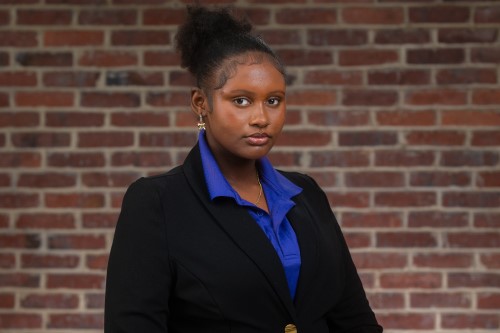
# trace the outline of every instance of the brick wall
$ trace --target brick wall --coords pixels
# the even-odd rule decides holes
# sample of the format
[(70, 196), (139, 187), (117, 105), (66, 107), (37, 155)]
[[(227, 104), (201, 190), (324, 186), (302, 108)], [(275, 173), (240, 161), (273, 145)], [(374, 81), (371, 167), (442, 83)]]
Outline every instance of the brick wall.
[[(262, 35), (277, 50), (289, 67), (288, 125), (271, 158), (278, 167), (310, 173), (323, 186), (342, 225), (374, 310), (387, 332), (491, 332), (500, 330), (500, 1), (393, 0), (227, 0), (220, 3), (235, 3), (256, 23)], [(190, 78), (181, 69), (171, 41), (185, 9), (179, 0), (0, 0), (0, 332), (102, 332), (105, 267), (121, 200), (127, 185), (139, 176), (162, 172), (181, 162), (196, 139), (196, 120), (188, 108)]]

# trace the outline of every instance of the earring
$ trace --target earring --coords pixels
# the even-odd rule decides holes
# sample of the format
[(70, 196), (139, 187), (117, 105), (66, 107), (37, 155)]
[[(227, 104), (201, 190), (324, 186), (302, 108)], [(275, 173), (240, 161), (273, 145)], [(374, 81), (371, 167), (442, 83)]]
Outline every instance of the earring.
[(198, 129), (199, 131), (204, 130), (205, 130), (205, 121), (204, 123), (202, 114), (199, 114), (199, 118), (198, 125), (197, 123)]

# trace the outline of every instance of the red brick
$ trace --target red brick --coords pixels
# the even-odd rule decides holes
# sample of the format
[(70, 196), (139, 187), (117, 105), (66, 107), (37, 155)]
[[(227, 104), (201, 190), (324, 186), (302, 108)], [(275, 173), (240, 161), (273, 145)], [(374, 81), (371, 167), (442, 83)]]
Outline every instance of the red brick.
[(409, 18), (411, 23), (464, 23), (468, 21), (470, 17), (470, 9), (466, 7), (458, 6), (437, 6), (427, 7), (421, 6), (423, 7), (413, 7), (409, 9)]
[(413, 151), (411, 150), (399, 151), (381, 150), (375, 152), (375, 166), (409, 167), (407, 166), (426, 166), (433, 165), (436, 158), (435, 153), (430, 151)]
[(104, 317), (100, 314), (77, 314), (70, 313), (66, 314), (49, 314), (49, 321), (47, 325), (49, 328), (56, 329), (72, 328), (79, 329), (104, 329)]
[(142, 21), (145, 26), (156, 25), (174, 25), (176, 26), (183, 23), (185, 19), (186, 13), (185, 9), (162, 9), (157, 8), (153, 9), (146, 9), (143, 13), (143, 17)]
[(436, 116), (435, 111), (431, 110), (422, 110), (418, 111), (404, 110), (400, 110), (396, 111), (381, 111), (376, 113), (376, 120), (379, 125), (390, 126), (430, 126), (436, 124)]
[(151, 106), (158, 107), (169, 107), (178, 106), (185, 107), (190, 104), (190, 94), (186, 92), (168, 92), (166, 93), (151, 93), (147, 94), (146, 99), (146, 103)]
[(66, 107), (73, 106), (74, 102), (74, 93), (70, 92), (44, 91), (45, 92), (24, 92), (15, 92), (15, 102), (17, 106), (22, 107)]
[[(122, 203), (124, 194), (124, 192), (122, 191), (118, 193), (111, 193), (110, 195), (111, 203), (111, 207), (119, 209), (118, 208), (122, 207)], [(159, 173), (154, 173), (157, 174)]]
[(316, 50), (294, 49), (286, 49), (282, 50), (278, 50), (277, 53), (280, 59), (289, 66), (306, 66), (312, 63), (319, 65), (328, 65), (334, 63), (332, 51), (328, 50)]
[(149, 4), (147, 5), (160, 4), (164, 4), (164, 3), (169, 0), (112, 0), (112, 3), (117, 5), (121, 5), (138, 4), (142, 5)]
[(76, 185), (76, 177), (74, 174), (60, 173), (48, 172), (43, 173), (23, 173), (18, 176), (17, 186), (21, 188), (23, 187), (36, 188), (52, 188), (71, 187)]
[(406, 267), (408, 263), (408, 259), (406, 254), (388, 253), (353, 253), (352, 256), (357, 268), (360, 269), (385, 269), (402, 268)]
[(306, 72), (304, 79), (304, 83), (310, 84), (333, 85), (343, 86), (350, 85), (362, 85), (362, 73), (359, 71), (348, 71), (326, 70), (314, 70)]
[[(10, 253), (3, 253), (5, 254), (0, 253), (0, 268), (3, 269), (10, 269), (15, 268), (16, 264), (16, 257), (14, 254)], [(1, 304), (1, 300), (0, 299), (0, 304)], [(1, 309), (1, 305), (0, 306)]]
[(81, 96), (81, 100), (80, 104), (84, 107), (99, 108), (110, 108), (115, 107), (130, 108), (134, 108), (140, 106), (140, 97), (137, 93), (127, 92), (82, 92)]
[(169, 73), (168, 81), (171, 86), (192, 87), (196, 86), (196, 83), (194, 78), (192, 74), (188, 72), (184, 71), (173, 71)]
[(333, 166), (338, 167), (355, 167), (368, 166), (370, 158), (368, 152), (364, 151), (357, 151), (353, 150), (347, 151), (334, 151), (328, 150), (326, 151), (314, 151), (310, 153), (311, 158), (310, 165), (313, 167)]
[(0, 193), (0, 208), (13, 208), (17, 209), (35, 207), (39, 206), (39, 198), (38, 194), (22, 193), (14, 193), (10, 194), (6, 193)]
[(15, 295), (10, 293), (0, 293), (0, 309), (13, 309), (15, 305)]
[(118, 213), (82, 213), (82, 224), (84, 228), (114, 228), (116, 224), (118, 217)]
[(149, 167), (153, 167), (170, 166), (172, 162), (170, 154), (167, 152), (156, 152), (158, 151), (151, 152), (144, 151), (140, 152), (117, 152), (112, 155), (112, 166), (128, 166), (141, 167), (145, 166)]
[(471, 268), (474, 262), (473, 256), (471, 254), (459, 253), (445, 253), (441, 254), (437, 253), (430, 253), (428, 254), (415, 254), (413, 257), (413, 263), (416, 267), (425, 268), (442, 268)]
[[(241, 10), (243, 14), (242, 15), (242, 16), (246, 16), (249, 20), (251, 22), (255, 25), (259, 25), (260, 26), (269, 24), (271, 19), (271, 11), (270, 11), (266, 8), (250, 7), (252, 8), (242, 8)], [(233, 2), (233, 0), (221, 0), (221, 2)], [(238, 13), (238, 10), (235, 11)]]
[(75, 220), (73, 214), (67, 213), (42, 213), (24, 213), (19, 215), (16, 221), (16, 228), (21, 229), (75, 229)]
[(442, 200), (445, 207), (459, 207), (463, 208), (467, 207), (484, 208), (490, 208), (499, 207), (500, 203), (500, 192), (444, 192)]
[(12, 142), (15, 147), (31, 148), (40, 147), (62, 147), (69, 146), (70, 142), (70, 135), (67, 133), (56, 133), (28, 132), (23, 133), (16, 133), (12, 134), (11, 138)]
[(408, 226), (412, 228), (425, 228), (429, 227), (438, 228), (448, 228), (467, 227), (469, 218), (467, 213), (455, 212), (429, 211), (423, 211), (419, 212), (410, 212), (408, 219)]
[(379, 232), (376, 236), (377, 247), (386, 248), (390, 247), (403, 248), (407, 247), (414, 248), (422, 247), (429, 248), (437, 247), (437, 243), (435, 235), (427, 232)]
[(337, 93), (333, 90), (326, 90), (318, 89), (316, 90), (311, 90), (291, 91), (287, 93), (287, 105), (292, 106), (299, 106), (303, 105), (312, 106), (328, 106), (335, 105), (337, 100)]
[(329, 144), (331, 141), (331, 134), (328, 132), (301, 131), (300, 131), (287, 131), (282, 134), (278, 140), (277, 146), (321, 146)]
[(478, 308), (481, 309), (500, 309), (500, 294), (498, 293), (481, 293), (477, 295), (477, 300)]
[(420, 44), (429, 43), (431, 39), (430, 32), (429, 30), (419, 29), (390, 29), (376, 30), (374, 39), (376, 44)]
[(85, 297), (85, 304), (87, 309), (104, 309), (105, 295), (103, 294), (86, 294)]
[(460, 187), (469, 186), (471, 182), (471, 174), (464, 172), (440, 172), (436, 171), (432, 172), (427, 172), (424, 171), (420, 172), (414, 172), (410, 174), (410, 186), (419, 186), (430, 187), (434, 186), (439, 187), (446, 187), (455, 186)]
[(80, 112), (47, 112), (45, 120), (45, 125), (51, 127), (98, 127), (104, 125), (104, 114), (100, 113)]
[(10, 106), (9, 95), (5, 93), (0, 93), (0, 108), (2, 108)]
[(0, 154), (0, 168), (14, 168), (23, 167), (30, 168), (39, 167), (41, 164), (41, 157), (40, 153), (28, 152), (4, 152)]
[(81, 11), (78, 15), (78, 24), (83, 25), (133, 25), (137, 24), (137, 19), (138, 15), (136, 10), (108, 10), (100, 8), (96, 10), (85, 10)]
[(283, 30), (285, 29), (279, 30), (274, 29), (272, 30), (259, 30), (258, 32), (261, 38), (269, 44), (274, 46), (279, 45), (301, 45), (301, 33), (297, 30), (293, 31), (289, 30)]
[(379, 292), (372, 294), (368, 293), (367, 295), (370, 305), (374, 310), (383, 309), (399, 309), (403, 308), (405, 303), (404, 296), (402, 293), (386, 293)]
[(275, 17), (277, 23), (280, 24), (335, 24), (337, 21), (337, 13), (336, 9), (328, 8), (320, 8), (316, 7), (314, 8), (299, 8), (281, 9), (276, 12)]
[(437, 200), (436, 193), (432, 192), (380, 192), (375, 194), (375, 205), (382, 207), (419, 207), (434, 206)]
[(436, 79), (438, 84), (465, 84), (482, 83), (486, 84), (491, 83), (497, 83), (497, 77), (495, 69), (486, 69), (464, 68), (455, 68), (453, 69), (443, 69), (438, 71), (436, 75)]
[(372, 71), (368, 73), (368, 83), (371, 85), (422, 85), (429, 84), (430, 80), (430, 75), (429, 71), (425, 70), (386, 70), (384, 71)]
[(48, 153), (48, 165), (54, 167), (79, 167), (77, 168), (86, 167), (101, 167), (105, 165), (105, 159), (103, 153), (71, 153), (68, 152), (64, 153)]
[(465, 60), (465, 50), (456, 48), (442, 48), (440, 49), (411, 49), (407, 50), (406, 57), (408, 64), (462, 64)]
[(8, 174), (4, 174), (0, 173), (0, 187), (10, 187), (11, 185), (11, 176)]
[(59, 31), (45, 31), (43, 36), (44, 46), (53, 47), (71, 46), (75, 47), (84, 46), (102, 46), (104, 42), (104, 32), (97, 30), (92, 31), (88, 30), (63, 30)]
[[(307, 123), (313, 124), (319, 126), (353, 126), (368, 125), (370, 122), (370, 116), (368, 112), (364, 111), (349, 110), (348, 112), (342, 111), (313, 111), (307, 112)], [(291, 123), (287, 121), (288, 124)]]
[(402, 226), (402, 215), (398, 213), (386, 212), (370, 212), (366, 213), (350, 212), (346, 212), (341, 215), (342, 227), (345, 228), (396, 228)]
[(474, 232), (448, 232), (446, 236), (448, 246), (455, 248), (492, 248), (496, 249), (500, 247), (500, 233), (490, 232), (486, 233)]
[(77, 249), (81, 250), (88, 249), (101, 249), (105, 248), (106, 244), (106, 240), (104, 236), (100, 235), (88, 235), (82, 234), (74, 235), (66, 234), (68, 235), (60, 234), (61, 235), (49, 236), (48, 241), (48, 249)]
[(80, 273), (78, 274), (48, 274), (46, 286), (50, 289), (60, 288), (77, 289), (101, 289), (104, 287), (105, 277), (101, 274), (90, 274)]
[(477, 23), (500, 23), (500, 6), (493, 6), (491, 7), (481, 7), (475, 8), (474, 22)]
[(484, 48), (475, 48), (471, 49), (471, 61), (475, 63), (496, 63), (496, 64), (500, 63), (500, 48), (490, 47)]
[(383, 187), (381, 188), (390, 187), (401, 187), (405, 185), (405, 176), (402, 172), (380, 171), (365, 171), (361, 172), (350, 172), (344, 173), (344, 182), (345, 186), (350, 187), (368, 187), (372, 188)]
[(0, 13), (0, 26), (8, 25), (9, 24), (11, 20), (10, 17), (10, 13), (7, 11), (1, 10)]
[[(474, 214), (474, 227), (479, 228), (500, 228), (500, 213), (488, 212), (484, 212), (482, 213), (478, 213)], [(500, 265), (500, 260), (499, 262), (499, 267)]]
[(441, 314), (441, 326), (445, 329), (463, 329), (467, 328), (474, 329), (496, 329), (500, 328), (500, 320), (497, 314), (465, 314), (462, 313), (458, 314)]
[(359, 208), (368, 207), (370, 202), (369, 193), (365, 192), (349, 192), (345, 193), (337, 192), (333, 193), (327, 192), (327, 196), (331, 205), (337, 208), (346, 207), (355, 208)]
[(15, 58), (16, 62), (22, 66), (27, 67), (69, 67), (73, 65), (73, 54), (69, 52), (21, 52), (16, 54)]
[[(39, 125), (39, 114), (35, 112), (2, 112), (0, 115), (0, 127), (34, 127)], [(2, 164), (0, 161), (0, 165)]]
[[(276, 167), (287, 166), (295, 166), (300, 164), (301, 154), (297, 152), (280, 152), (274, 151), (276, 152), (271, 152), (268, 156), (272, 164), (276, 166)], [(322, 173), (320, 177), (323, 178), (317, 181), (319, 182), (331, 178), (326, 174)]]
[(120, 31), (113, 31), (111, 34), (111, 44), (114, 46), (134, 46), (145, 45), (143, 46), (154, 45), (164, 46), (170, 44), (170, 35), (167, 31), (159, 30), (161, 31), (155, 30), (144, 31), (136, 30), (124, 30)]
[(393, 145), (397, 144), (397, 134), (393, 132), (366, 131), (365, 131), (354, 131), (350, 132), (340, 132), (338, 135), (338, 144), (341, 146), (374, 146), (389, 145)]
[(78, 295), (66, 294), (29, 294), (21, 299), (20, 303), (22, 308), (35, 309), (78, 309), (79, 299)]
[(47, 208), (100, 208), (104, 207), (105, 202), (103, 194), (91, 193), (73, 193), (67, 194), (45, 193), (45, 204)]
[(18, 313), (19, 314), (13, 313), (0, 313), (0, 328), (7, 329), (42, 329), (42, 317), (40, 314)]
[(351, 248), (366, 248), (372, 246), (371, 240), (371, 236), (369, 234), (365, 233), (357, 233), (349, 232), (344, 234), (347, 243), (350, 249)]
[(105, 0), (46, 0), (47, 5), (48, 4), (55, 4), (74, 5), (90, 5), (88, 6), (97, 5), (102, 5), (108, 2)]
[(40, 248), (41, 243), (39, 235), (33, 234), (7, 234), (3, 233), (5, 234), (0, 235), (0, 248), (7, 249), (7, 248), (12, 249), (35, 249)]
[(466, 132), (450, 131), (413, 131), (408, 133), (405, 137), (408, 144), (413, 145), (436, 145), (451, 146), (464, 145), (466, 138)]
[(43, 73), (43, 84), (48, 87), (73, 87), (77, 88), (84, 87), (96, 87), (98, 80), (101, 74), (97, 72), (85, 72), (49, 72)]
[(442, 125), (446, 125), (453, 126), (457, 125), (462, 126), (500, 126), (500, 112), (493, 110), (489, 111), (473, 110), (447, 110), (441, 112), (441, 121)]
[(478, 131), (472, 133), (472, 137), (471, 144), (474, 146), (500, 146), (500, 132), (498, 131)]
[(179, 53), (171, 51), (144, 51), (144, 64), (147, 66), (180, 66), (180, 57)]
[(40, 288), (40, 275), (36, 274), (21, 273), (7, 274), (0, 273), (0, 288), (8, 287), (25, 288)]
[(481, 254), (481, 262), (485, 267), (493, 269), (497, 269), (500, 268), (500, 253), (489, 253), (485, 254)]
[(341, 15), (344, 22), (350, 24), (380, 24), (384, 25), (395, 24), (402, 24), (404, 21), (404, 9), (401, 7), (386, 7), (382, 8), (370, 7), (347, 7), (342, 10)]
[(445, 151), (441, 153), (441, 165), (444, 166), (460, 167), (469, 166), (489, 166), (496, 165), (499, 160), (499, 155), (497, 152), (481, 151)]
[(97, 172), (93, 172), (91, 173), (83, 173), (81, 177), (83, 185), (89, 187), (125, 187), (130, 184), (139, 177), (139, 174), (135, 172), (115, 172), (111, 173)]
[(32, 87), (37, 84), (37, 80), (36, 73), (30, 72), (15, 72), (9, 71), (11, 72), (0, 72), (0, 87)]
[(500, 105), (500, 89), (478, 89), (473, 91), (472, 100), (474, 104), (485, 105)]
[(500, 275), (493, 273), (456, 273), (452, 272), (448, 274), (448, 288), (483, 288), (485, 287), (498, 288), (500, 287)]
[(33, 25), (62, 26), (71, 24), (72, 16), (72, 12), (69, 10), (60, 10), (54, 9), (46, 10), (18, 9), (16, 12), (17, 21), (17, 25)]
[(169, 114), (164, 112), (145, 112), (125, 113), (113, 113), (111, 116), (111, 124), (115, 126), (128, 127), (135, 127), (142, 126), (146, 127), (150, 126), (157, 127), (164, 127), (169, 126)]
[(412, 293), (410, 296), (410, 306), (413, 308), (423, 308), (427, 309), (432, 308), (471, 308), (471, 301), (469, 295), (462, 293), (434, 293)]
[(348, 46), (363, 45), (367, 44), (368, 40), (368, 35), (366, 30), (347, 29), (325, 30), (312, 29), (307, 31), (307, 41), (309, 45), (318, 46), (339, 46), (344, 45)]
[(112, 67), (133, 66), (138, 64), (138, 56), (136, 52), (126, 51), (112, 51), (96, 50), (94, 51), (85, 51), (79, 59), (78, 63), (82, 66), (103, 67)]
[(343, 93), (342, 104), (346, 106), (390, 106), (395, 105), (398, 101), (398, 92), (391, 90), (344, 90)]
[(124, 147), (131, 146), (134, 141), (134, 134), (131, 132), (84, 132), (82, 133), (78, 133), (78, 147)]
[[(411, 288), (422, 289), (433, 289), (442, 287), (442, 277), (440, 273), (414, 273), (411, 272), (407, 273), (382, 273), (380, 277), (380, 285), (382, 288), (401, 289), (407, 289)], [(416, 327), (412, 327), (413, 330)]]
[(441, 43), (492, 43), (496, 41), (498, 33), (497, 29), (475, 29), (453, 28), (448, 28), (446, 29), (440, 29), (438, 33), (438, 41)]
[(145, 72), (125, 71), (120, 72), (108, 72), (106, 75), (106, 85), (109, 86), (164, 86), (164, 74), (160, 72)]
[(34, 47), (38, 45), (37, 37), (37, 33), (34, 31), (15, 31), (11, 30), (9, 31), (0, 31), (0, 47)]
[(479, 172), (478, 176), (477, 177), (477, 186), (480, 187), (500, 187), (500, 171), (493, 171), (489, 172)]
[(77, 268), (79, 261), (79, 256), (75, 255), (50, 255), (22, 254), (21, 259), (21, 264), (22, 268), (52, 269), (69, 268)]
[(406, 93), (405, 100), (406, 104), (421, 106), (419, 105), (463, 105), (467, 104), (467, 92), (464, 90), (458, 90), (442, 88), (438, 89), (430, 89), (410, 91)]
[(378, 65), (395, 63), (399, 62), (399, 53), (395, 50), (384, 50), (368, 49), (366, 50), (340, 50), (338, 55), (339, 59), (339, 65), (344, 66), (355, 66)]
[(8, 53), (6, 52), (0, 52), (0, 67), (7, 66), (9, 66), (10, 62), (10, 57)]
[(108, 257), (110, 257), (107, 254), (103, 255), (87, 255), (86, 258), (86, 267), (90, 269), (99, 270), (106, 270), (108, 262)]

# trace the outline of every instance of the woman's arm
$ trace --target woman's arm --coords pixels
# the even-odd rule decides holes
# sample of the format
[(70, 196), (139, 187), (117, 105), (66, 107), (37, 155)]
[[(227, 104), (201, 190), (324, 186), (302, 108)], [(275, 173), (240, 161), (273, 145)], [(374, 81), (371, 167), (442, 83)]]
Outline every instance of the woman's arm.
[(164, 220), (160, 198), (152, 183), (147, 178), (142, 178), (131, 185), (125, 194), (120, 215), (117, 224), (109, 260), (107, 274), (105, 308), (105, 333), (135, 333), (139, 332), (158, 333), (164, 333), (168, 331), (167, 326), (169, 290), (172, 278), (169, 269)]

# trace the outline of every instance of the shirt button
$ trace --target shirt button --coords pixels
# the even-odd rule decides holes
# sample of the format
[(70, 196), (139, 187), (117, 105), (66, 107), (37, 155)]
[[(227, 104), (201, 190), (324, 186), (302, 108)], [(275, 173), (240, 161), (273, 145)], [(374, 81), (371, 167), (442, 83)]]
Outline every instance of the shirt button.
[(297, 333), (297, 329), (295, 325), (291, 324), (287, 324), (285, 327), (284, 332), (287, 333)]

